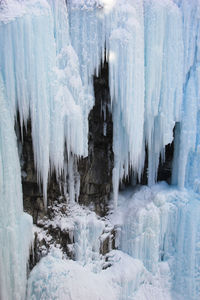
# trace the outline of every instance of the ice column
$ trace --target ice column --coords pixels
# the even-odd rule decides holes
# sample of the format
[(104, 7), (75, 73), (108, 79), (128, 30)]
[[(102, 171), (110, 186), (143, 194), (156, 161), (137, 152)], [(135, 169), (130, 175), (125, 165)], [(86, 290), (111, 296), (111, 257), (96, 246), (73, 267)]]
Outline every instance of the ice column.
[(174, 165), (174, 183), (178, 183), (179, 187), (189, 187), (199, 192), (199, 167), (200, 157), (199, 152), (200, 146), (199, 133), (200, 127), (199, 118), (200, 82), (200, 45), (199, 47), (200, 39), (200, 1), (191, 1), (185, 0), (179, 3), (180, 9), (182, 13), (182, 20), (184, 49), (183, 92), (182, 116), (180, 126), (180, 131), (177, 136), (180, 141), (179, 151), (177, 153), (177, 162), (178, 160), (177, 171)]
[(119, 1), (107, 16), (105, 16), (107, 23), (110, 27), (111, 32), (107, 42), (109, 55), (109, 80), (111, 97), (113, 112), (113, 133), (114, 139), (113, 144), (113, 148), (115, 156), (115, 162), (113, 172), (113, 181), (114, 201), (116, 206), (118, 194), (118, 188), (120, 180), (129, 174), (129, 169), (133, 167), (140, 178), (142, 172), (144, 159), (144, 141), (143, 136), (144, 114), (144, 56), (143, 13), (143, 3), (140, 1)]
[(26, 275), (30, 244), (32, 237), (32, 218), (27, 214), (23, 213), (21, 178), (20, 166), (19, 162), (16, 139), (13, 119), (9, 110), (9, 106), (4, 91), (4, 84), (2, 80), (1, 71), (0, 74), (0, 246), (0, 299), (5, 300), (20, 300), (25, 298), (26, 285), (27, 273)]
[(173, 130), (175, 123), (180, 120), (181, 114), (182, 93), (183, 81), (183, 48), (182, 25), (182, 17), (181, 12), (177, 6), (171, 1), (154, 1), (144, 0), (145, 48), (145, 133), (145, 138), (148, 149), (148, 181), (149, 185), (154, 184), (157, 178), (157, 171), (161, 154), (164, 161), (165, 146), (173, 141)]

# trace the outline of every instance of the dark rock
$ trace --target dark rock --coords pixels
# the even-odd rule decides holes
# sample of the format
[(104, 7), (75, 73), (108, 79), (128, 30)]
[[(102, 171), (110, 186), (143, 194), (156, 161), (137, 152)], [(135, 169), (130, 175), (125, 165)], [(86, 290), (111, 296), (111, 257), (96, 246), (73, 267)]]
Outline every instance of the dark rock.
[[(108, 210), (108, 203), (112, 186), (112, 173), (114, 156), (112, 148), (113, 138), (113, 126), (112, 119), (108, 77), (108, 65), (105, 61), (101, 68), (99, 77), (94, 76), (94, 84), (95, 104), (89, 115), (88, 157), (79, 159), (78, 162), (78, 169), (80, 176), (80, 190), (79, 203), (93, 208), (98, 215), (105, 216)], [(74, 258), (74, 253), (73, 249), (74, 245), (73, 237), (73, 233), (66, 229), (60, 229), (59, 227), (48, 225), (48, 220), (52, 220), (55, 216), (55, 207), (60, 203), (59, 207), (60, 213), (66, 217), (68, 213), (67, 203), (62, 191), (62, 180), (57, 181), (56, 177), (53, 173), (49, 179), (47, 192), (48, 196), (47, 203), (48, 206), (46, 210), (44, 206), (42, 187), (38, 184), (37, 175), (35, 168), (32, 142), (31, 127), (31, 121), (29, 120), (26, 127), (21, 132), (18, 118), (16, 125), (16, 131), (18, 139), (18, 146), (21, 165), (24, 211), (32, 215), (34, 224), (44, 232), (44, 238), (40, 236), (36, 232), (33, 246), (30, 255), (30, 261), (29, 265), (30, 269), (47, 253), (52, 245), (60, 247), (67, 257)], [(114, 247), (114, 238), (115, 234), (113, 231), (106, 240), (101, 244), (102, 254), (104, 254)]]
[[(21, 133), (19, 123), (19, 117), (16, 123), (16, 131), (18, 139), (18, 146), (19, 154), (21, 165), (22, 183), (23, 195), (23, 201), (24, 211), (30, 214), (33, 218), (33, 223), (35, 224), (46, 215), (48, 216), (48, 208), (46, 212), (44, 205), (42, 187), (38, 183), (36, 169), (35, 171), (33, 148), (32, 144), (31, 125), (31, 121), (29, 120), (26, 127), (27, 128), (23, 127), (23, 136)], [(54, 174), (49, 178), (47, 194), (48, 194), (48, 198), (47, 202), (48, 206), (53, 205), (54, 201), (58, 199), (62, 199), (61, 203), (62, 202), (66, 202), (62, 194), (62, 192)]]
[(110, 105), (110, 100), (108, 76), (108, 65), (105, 61), (101, 68), (99, 77), (94, 77), (95, 104), (89, 115), (88, 157), (80, 160), (78, 165), (78, 169), (80, 174), (80, 190), (79, 203), (89, 206), (91, 204), (94, 208), (96, 213), (101, 216), (106, 215), (108, 202), (112, 188), (112, 178), (113, 160), (114, 160), (112, 147), (113, 139), (113, 125)]

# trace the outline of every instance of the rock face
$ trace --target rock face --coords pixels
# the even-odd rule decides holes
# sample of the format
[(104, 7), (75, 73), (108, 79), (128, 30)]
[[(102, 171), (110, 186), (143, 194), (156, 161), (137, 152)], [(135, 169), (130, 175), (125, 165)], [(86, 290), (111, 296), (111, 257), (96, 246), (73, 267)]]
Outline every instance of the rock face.
[[(78, 170), (80, 174), (80, 190), (79, 203), (86, 205), (92, 205), (96, 213), (102, 216), (106, 214), (108, 201), (112, 187), (113, 150), (112, 152), (113, 131), (112, 116), (110, 108), (110, 99), (108, 77), (108, 64), (104, 63), (101, 67), (100, 77), (94, 77), (95, 104), (89, 115), (88, 157), (80, 159), (78, 163)], [(50, 214), (49, 209), (45, 211), (43, 201), (42, 188), (38, 186), (37, 177), (34, 165), (34, 159), (32, 143), (31, 128), (31, 122), (29, 121), (26, 129), (23, 127), (23, 139), (18, 125), (19, 121), (16, 125), (16, 130), (18, 138), (19, 154), (21, 162), (24, 209), (25, 211), (32, 215), (34, 224), (37, 224), (40, 219)], [(48, 190), (48, 205), (52, 206), (55, 200), (61, 202), (66, 201), (60, 188), (63, 185), (57, 182), (55, 176), (51, 176), (49, 179)]]
[[(43, 199), (42, 187), (38, 186), (37, 175), (34, 165), (34, 159), (32, 143), (31, 128), (31, 122), (29, 121), (27, 125), (27, 129), (23, 128), (23, 143), (22, 138), (19, 130), (17, 128), (18, 143), (19, 153), (21, 165), (22, 183), (23, 193), (23, 201), (24, 211), (28, 212), (33, 218), (33, 223), (36, 224), (38, 223), (38, 220), (49, 214), (49, 210), (45, 211)], [(59, 187), (59, 185), (56, 180), (55, 176), (51, 176), (50, 181), (48, 187), (48, 205), (52, 205), (56, 199), (61, 198), (62, 192)]]
[(110, 98), (108, 76), (108, 64), (105, 62), (101, 67), (101, 69), (99, 77), (94, 77), (95, 104), (89, 115), (89, 126), (88, 149), (88, 157), (80, 160), (78, 167), (80, 175), (80, 192), (79, 203), (86, 205), (92, 205), (94, 208), (96, 213), (102, 216), (106, 214), (108, 201), (112, 187), (112, 176), (113, 162), (114, 158), (112, 149), (113, 137), (113, 128)]
[[(73, 237), (74, 233), (67, 228), (63, 230), (54, 222), (59, 218), (68, 219), (69, 209), (67, 202), (62, 191), (62, 182), (57, 182), (55, 176), (49, 177), (48, 192), (48, 207), (46, 212), (43, 202), (42, 187), (38, 186), (37, 175), (34, 164), (31, 129), (31, 122), (29, 121), (26, 128), (23, 128), (23, 139), (19, 126), (19, 120), (16, 124), (16, 131), (18, 139), (18, 145), (21, 164), (24, 210), (32, 215), (34, 224), (36, 224), (35, 238), (32, 250), (30, 254), (29, 267), (31, 270), (40, 258), (47, 254), (52, 245), (60, 247), (65, 255), (73, 259), (74, 255), (73, 246), (74, 242)], [(101, 68), (100, 75), (94, 78), (94, 84), (95, 104), (89, 115), (88, 157), (82, 158), (78, 161), (78, 169), (80, 176), (80, 188), (79, 203), (91, 208), (100, 216), (105, 216), (108, 209), (108, 202), (112, 188), (112, 173), (114, 156), (112, 151), (113, 135), (113, 128), (108, 77), (108, 65), (105, 61)], [(112, 248), (114, 248), (114, 229), (109, 230), (102, 235), (107, 237), (101, 241), (100, 253), (104, 255)]]
[(43, 202), (42, 192), (38, 185), (37, 178), (37, 174), (35, 170), (34, 163), (33, 149), (32, 145), (31, 126), (31, 122), (28, 120), (27, 127), (23, 127), (23, 138), (20, 130), (18, 126), (19, 122), (16, 123), (16, 130), (18, 141), (18, 148), (21, 166), (22, 183), (23, 193), (23, 201), (24, 211), (25, 211), (32, 215), (34, 224), (37, 224), (38, 216), (43, 217), (45, 213)]

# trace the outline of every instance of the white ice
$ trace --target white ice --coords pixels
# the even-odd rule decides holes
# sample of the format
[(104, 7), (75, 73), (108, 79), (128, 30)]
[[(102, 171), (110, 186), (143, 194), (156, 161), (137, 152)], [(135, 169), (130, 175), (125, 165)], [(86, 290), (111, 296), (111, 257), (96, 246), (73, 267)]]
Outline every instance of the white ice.
[(15, 133), (14, 130), (14, 123), (9, 110), (9, 106), (5, 94), (2, 78), (0, 73), (0, 299), (5, 300), (19, 300), (24, 299), (26, 290), (27, 270), (27, 262), (29, 255), (30, 244), (32, 239), (32, 218), (27, 214), (23, 213), (22, 191), (21, 180), (20, 167)]
[[(71, 204), (77, 200), (80, 184), (76, 166), (77, 157), (87, 156), (88, 114), (94, 103), (93, 86), (93, 75), (98, 73), (101, 60), (109, 59), (109, 80), (112, 108), (114, 140), (113, 145), (114, 156), (113, 187), (115, 213), (120, 215), (118, 239), (120, 249), (128, 255), (121, 253), (122, 260), (131, 265), (134, 276), (124, 275), (114, 269), (118, 264), (116, 253), (113, 266), (95, 276), (91, 270), (91, 283), (100, 280), (101, 284), (95, 283), (97, 287), (104, 286), (105, 277), (112, 282), (108, 289), (113, 299), (148, 299), (146, 295), (151, 295), (152, 299), (168, 299), (178, 297), (184, 299), (196, 300), (200, 296), (199, 286), (199, 196), (190, 190), (200, 193), (200, 115), (199, 108), (200, 90), (200, 0), (178, 0), (118, 0), (114, 1), (76, 0), (65, 1), (41, 0), (2, 0), (0, 6), (0, 155), (1, 199), (0, 222), (0, 241), (4, 246), (0, 251), (1, 266), (0, 270), (1, 294), (2, 299), (22, 299), (25, 291), (26, 265), (31, 234), (31, 221), (22, 211), (22, 200), (19, 161), (14, 130), (15, 119), (19, 110), (21, 129), (31, 117), (34, 158), (39, 181), (43, 186), (44, 200), (47, 205), (47, 182), (53, 170), (58, 178), (63, 175), (68, 183)], [(124, 201), (128, 203), (129, 211), (125, 210), (120, 197), (118, 205), (119, 182), (133, 171), (135, 177), (140, 178), (143, 170), (145, 158), (145, 147), (148, 154), (148, 185), (153, 186), (157, 179), (157, 171), (160, 159), (165, 160), (165, 146), (173, 141), (173, 133), (175, 124), (175, 148), (173, 164), (173, 181), (182, 191), (154, 187), (145, 189), (133, 196), (126, 196)], [(77, 261), (97, 259), (93, 252), (97, 252), (103, 223), (83, 218), (77, 219), (76, 230)], [(52, 274), (53, 286), (50, 280), (46, 291), (36, 290), (46, 276), (46, 269), (39, 279), (34, 269), (29, 284), (30, 297), (45, 297), (45, 293), (56, 293), (55, 289), (60, 283)], [(62, 277), (66, 275), (63, 269), (69, 263), (72, 270), (76, 269), (74, 279), (78, 273), (76, 266), (84, 275), (85, 269), (74, 262), (67, 261), (60, 268)], [(38, 268), (44, 264), (55, 266), (54, 256), (50, 255), (42, 261)], [(66, 281), (66, 289), (76, 298), (80, 290), (72, 292)], [(93, 300), (98, 295), (92, 290)], [(4, 269), (7, 276), (1, 275)], [(89, 297), (86, 290), (83, 295)], [(108, 295), (103, 293), (104, 300)]]

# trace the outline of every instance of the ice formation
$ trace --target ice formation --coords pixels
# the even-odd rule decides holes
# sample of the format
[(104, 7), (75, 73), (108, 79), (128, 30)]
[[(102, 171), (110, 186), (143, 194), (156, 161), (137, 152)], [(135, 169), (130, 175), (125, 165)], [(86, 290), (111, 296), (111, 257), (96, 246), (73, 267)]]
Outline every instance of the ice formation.
[(44, 198), (47, 198), (46, 192), (49, 172), (55, 169), (58, 177), (63, 172), (65, 165), (64, 151), (66, 142), (67, 147), (68, 159), (71, 153), (78, 155), (87, 155), (87, 117), (89, 109), (91, 108), (90, 97), (86, 97), (79, 73), (79, 68), (78, 59), (71, 45), (68, 30), (68, 19), (65, 1), (48, 1), (27, 1), (14, 4), (22, 10), (23, 17), (15, 16), (14, 21), (11, 15), (9, 20), (9, 11), (12, 7), (12, 2), (7, 4), (1, 11), (1, 45), (5, 45), (1, 49), (0, 65), (5, 87), (5, 92), (10, 108), (10, 112), (13, 119), (16, 115), (18, 109), (19, 111), (21, 126), (26, 123), (30, 113), (32, 127), (33, 147), (34, 152), (35, 164), (38, 174), (38, 179), (43, 185)]
[[(154, 186), (150, 189), (146, 187), (132, 195), (125, 194), (121, 201), (122, 205), (120, 212), (121, 216), (118, 220), (121, 219), (122, 228), (120, 244), (120, 249), (134, 258), (138, 259), (143, 262), (147, 270), (154, 274), (159, 274), (161, 283), (162, 283), (162, 276), (165, 280), (164, 285), (165, 289), (171, 288), (171, 290), (180, 295), (180, 299), (189, 299), (191, 300), (198, 299), (200, 295), (199, 284), (200, 275), (199, 268), (199, 229), (200, 223), (199, 216), (200, 208), (199, 195), (192, 192), (182, 191), (160, 184)], [(179, 299), (175, 295), (171, 294), (171, 299)]]
[(198, 182), (198, 171), (194, 169), (198, 158), (198, 102), (199, 92), (198, 88), (199, 78), (199, 1), (152, 1), (148, 0), (142, 1), (112, 1), (113, 7), (109, 10), (103, 10), (103, 1), (79, 1), (69, 0), (68, 5), (70, 12), (70, 31), (73, 45), (78, 55), (81, 66), (81, 72), (83, 80), (91, 85), (91, 65), (93, 70), (98, 70), (98, 62), (104, 54), (106, 47), (106, 55), (109, 62), (109, 81), (112, 105), (114, 128), (114, 141), (113, 148), (115, 156), (115, 166), (113, 172), (113, 189), (115, 201), (117, 204), (119, 181), (130, 174), (131, 168), (140, 180), (143, 169), (145, 157), (145, 147), (148, 151), (148, 182), (150, 186), (156, 182), (159, 159), (165, 160), (165, 146), (173, 142), (173, 131), (176, 124), (181, 123), (180, 137), (176, 134), (177, 144), (181, 143), (180, 153), (176, 150), (177, 156), (174, 169), (174, 183), (178, 183), (181, 188), (187, 185), (188, 177), (193, 176), (192, 182)]
[[(199, 44), (199, 2), (195, 0), (191, 3), (185, 0), (177, 3), (170, 0), (162, 1), (114, 1), (112, 9), (103, 9), (104, 1), (68, 1), (68, 12), (64, 1), (49, 1), (40, 1), (10, 2), (2, 4), (1, 15), (1, 49), (1, 71), (5, 86), (5, 91), (10, 107), (13, 118), (19, 109), (21, 125), (31, 116), (35, 163), (38, 174), (38, 180), (42, 182), (45, 199), (49, 172), (55, 170), (58, 176), (62, 174), (65, 167), (64, 149), (66, 142), (68, 155), (87, 155), (87, 116), (93, 104), (93, 74), (98, 72), (100, 61), (106, 56), (109, 61), (109, 79), (114, 127), (114, 142), (115, 166), (113, 172), (114, 197), (117, 203), (118, 186), (123, 177), (130, 175), (130, 168), (140, 178), (143, 170), (146, 147), (148, 151), (148, 180), (150, 185), (155, 184), (160, 155), (164, 161), (165, 146), (173, 141), (173, 131), (176, 123), (180, 122), (180, 137), (176, 136), (181, 146), (180, 161), (176, 160), (177, 165), (174, 174), (174, 180), (181, 187), (187, 186), (188, 178), (193, 176), (193, 183), (198, 177), (193, 161), (198, 159), (198, 120)], [(19, 14), (13, 15), (13, 6)], [(43, 131), (43, 137), (38, 133)]]
[(166, 184), (162, 183), (153, 186), (152, 188), (144, 187), (135, 191), (131, 189), (120, 194), (118, 208), (105, 221), (118, 228), (116, 242), (119, 250), (113, 250), (106, 255), (106, 262), (104, 257), (98, 254), (99, 240), (102, 236), (105, 223), (97, 219), (93, 214), (77, 209), (72, 219), (66, 217), (67, 224), (61, 224), (66, 228), (75, 226), (75, 245), (76, 261), (66, 260), (60, 250), (53, 247), (51, 251), (32, 271), (28, 281), (28, 299), (37, 299), (58, 297), (58, 299), (94, 299), (125, 300), (130, 299), (143, 300), (197, 300), (200, 295), (199, 283), (200, 277), (199, 264), (200, 254), (199, 250), (200, 202), (199, 195), (193, 192), (181, 191), (175, 188), (171, 188)]
[[(29, 117), (31, 118), (34, 159), (39, 181), (43, 186), (44, 199), (47, 206), (47, 185), (49, 177), (54, 170), (58, 179), (61, 176), (68, 177), (68, 187), (71, 203), (78, 199), (79, 187), (79, 180), (76, 168), (77, 157), (87, 155), (88, 115), (94, 103), (93, 86), (93, 75), (98, 73), (101, 60), (107, 59), (109, 63), (109, 82), (112, 105), (114, 133), (113, 149), (115, 158), (113, 173), (113, 193), (115, 214), (118, 214), (118, 193), (120, 181), (132, 172), (139, 180), (144, 169), (145, 155), (148, 155), (148, 185), (153, 186), (156, 181), (159, 161), (165, 159), (165, 146), (174, 141), (175, 149), (174, 153), (172, 182), (180, 188), (186, 188), (191, 191), (171, 192), (165, 187), (157, 197), (153, 194), (157, 188), (147, 189), (147, 197), (144, 190), (131, 199), (130, 210), (123, 215), (124, 209), (120, 202), (122, 223), (119, 224), (123, 235), (119, 236), (119, 246), (122, 252), (113, 255), (114, 259), (112, 267), (95, 275), (91, 272), (91, 282), (107, 286), (106, 279), (111, 282), (110, 299), (148, 299), (146, 295), (150, 293), (151, 299), (176, 299), (169, 291), (172, 289), (186, 299), (195, 300), (200, 296), (199, 283), (199, 229), (200, 157), (200, 112), (199, 107), (200, 89), (200, 0), (69, 0), (66, 5), (65, 0), (1, 0), (0, 5), (0, 192), (1, 207), (0, 214), (0, 244), (5, 246), (0, 249), (0, 298), (5, 299), (23, 299), (25, 294), (26, 278), (26, 266), (31, 234), (31, 220), (23, 212), (19, 160), (17, 152), (14, 126), (18, 111), (21, 127), (26, 126)], [(101, 223), (82, 218), (76, 223), (76, 257), (78, 261), (90, 260), (92, 249), (98, 248), (97, 237), (101, 235)], [(38, 279), (35, 269), (29, 279), (29, 296), (38, 299), (57, 292), (59, 281), (50, 283), (46, 290), (39, 291), (37, 286), (39, 281), (46, 280), (46, 268), (53, 268), (57, 258), (53, 255), (43, 260), (36, 268), (44, 271)], [(120, 260), (132, 265), (135, 275), (131, 278), (129, 273), (122, 276)], [(71, 262), (64, 262), (76, 278), (78, 272), (85, 274), (83, 267)], [(69, 283), (60, 287), (70, 297), (78, 297), (78, 290), (69, 291)], [(60, 265), (59, 272), (61, 277), (66, 277), (64, 265)], [(91, 293), (93, 299), (98, 299), (94, 289)], [(101, 298), (106, 299), (106, 287)], [(167, 295), (162, 284), (168, 286)], [(85, 298), (90, 298), (85, 290)], [(6, 270), (4, 276), (1, 270)]]
[(32, 218), (27, 214), (23, 213), (20, 167), (17, 148), (16, 138), (14, 128), (13, 120), (11, 116), (6, 98), (1, 75), (0, 76), (0, 246), (0, 299), (5, 300), (15, 299), (19, 300), (25, 297), (26, 285), (26, 280), (27, 276), (26, 272), (30, 243), (32, 239)]

